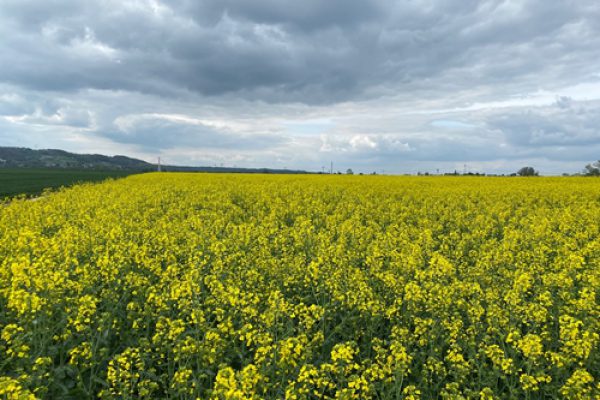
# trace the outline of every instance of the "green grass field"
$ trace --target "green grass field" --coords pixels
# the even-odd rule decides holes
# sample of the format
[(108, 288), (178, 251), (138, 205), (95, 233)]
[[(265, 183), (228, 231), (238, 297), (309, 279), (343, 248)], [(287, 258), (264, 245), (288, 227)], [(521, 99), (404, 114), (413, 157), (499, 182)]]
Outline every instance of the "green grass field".
[(8, 197), (13, 197), (23, 194), (29, 196), (35, 196), (40, 194), (46, 189), (54, 189), (64, 186), (68, 186), (82, 182), (100, 181), (110, 178), (124, 177), (133, 173), (129, 171), (110, 171), (88, 170), (50, 169), (32, 169), (24, 168), (22, 169), (0, 169), (0, 199)]

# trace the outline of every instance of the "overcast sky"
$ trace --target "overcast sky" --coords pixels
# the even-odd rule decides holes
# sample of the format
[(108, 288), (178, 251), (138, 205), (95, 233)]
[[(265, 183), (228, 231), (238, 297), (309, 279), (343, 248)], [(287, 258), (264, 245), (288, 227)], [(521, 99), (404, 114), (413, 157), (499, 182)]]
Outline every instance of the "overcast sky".
[(320, 169), (334, 163), (335, 170), (400, 173), (461, 171), (507, 173), (529, 164), (545, 174), (582, 171), (584, 165), (600, 158), (600, 3), (596, 0), (551, 0), (480, 1), (466, 0), (236, 0), (104, 0), (0, 0), (0, 145), (63, 149), (77, 152), (130, 155), (154, 162), (158, 156), (170, 164)]

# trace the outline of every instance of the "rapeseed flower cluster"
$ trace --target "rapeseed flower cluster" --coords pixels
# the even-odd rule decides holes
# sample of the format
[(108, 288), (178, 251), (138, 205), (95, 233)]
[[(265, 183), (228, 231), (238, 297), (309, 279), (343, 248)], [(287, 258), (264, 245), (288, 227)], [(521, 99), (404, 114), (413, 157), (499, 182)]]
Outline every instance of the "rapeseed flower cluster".
[(35, 202), (18, 199), (0, 208), (0, 399), (68, 398), (145, 399), (472, 399), (535, 398), (600, 399), (600, 181), (580, 178), (493, 178), (227, 175), (158, 173), (138, 175), (99, 184), (86, 184), (52, 193)]

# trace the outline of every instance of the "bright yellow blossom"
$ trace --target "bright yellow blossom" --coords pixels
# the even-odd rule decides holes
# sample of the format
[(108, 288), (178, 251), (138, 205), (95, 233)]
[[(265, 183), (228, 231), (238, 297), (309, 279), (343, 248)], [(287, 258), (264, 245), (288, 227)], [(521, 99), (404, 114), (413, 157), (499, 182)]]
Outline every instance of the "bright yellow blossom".
[(217, 399), (462, 399), (544, 398), (599, 399), (600, 315), (598, 292), (600, 285), (600, 185), (598, 180), (579, 178), (422, 177), (149, 173), (96, 184), (85, 184), (47, 194), (38, 202), (15, 199), (0, 206), (0, 398)]

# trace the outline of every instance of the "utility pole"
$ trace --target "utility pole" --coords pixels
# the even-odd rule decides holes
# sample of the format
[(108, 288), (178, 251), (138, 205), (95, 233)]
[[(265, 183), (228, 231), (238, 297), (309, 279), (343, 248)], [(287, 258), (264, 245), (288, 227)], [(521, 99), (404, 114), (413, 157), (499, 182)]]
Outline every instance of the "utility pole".
[(159, 172), (161, 172), (161, 161), (160, 157), (158, 157), (157, 170)]
[(333, 163), (331, 160), (330, 169), (330, 174), (333, 174)]

